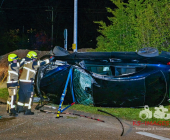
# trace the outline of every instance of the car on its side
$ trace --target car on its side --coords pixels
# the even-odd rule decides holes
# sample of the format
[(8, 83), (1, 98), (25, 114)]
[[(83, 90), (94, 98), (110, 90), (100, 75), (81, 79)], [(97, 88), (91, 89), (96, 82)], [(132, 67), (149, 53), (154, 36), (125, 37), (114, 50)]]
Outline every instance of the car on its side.
[(38, 72), (36, 82), (36, 86), (39, 96), (45, 95), (52, 99), (56, 98), (58, 104), (62, 94), (70, 68), (73, 68), (72, 75), (72, 82), (69, 82), (68, 91), (65, 100), (70, 103), (72, 102), (72, 93), (73, 91), (76, 103), (88, 105), (100, 106), (115, 107), (141, 107), (145, 105), (156, 106), (162, 104), (169, 104), (170, 65), (170, 56), (168, 52), (157, 53), (158, 51), (152, 48), (147, 48), (140, 52), (92, 52), (78, 53), (68, 54), (64, 56), (55, 56), (55, 59), (49, 64), (41, 67)]

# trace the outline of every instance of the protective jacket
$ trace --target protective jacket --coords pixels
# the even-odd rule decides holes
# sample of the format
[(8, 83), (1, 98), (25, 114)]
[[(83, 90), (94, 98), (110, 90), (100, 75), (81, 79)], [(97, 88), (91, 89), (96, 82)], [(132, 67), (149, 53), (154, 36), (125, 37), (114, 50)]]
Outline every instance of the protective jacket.
[(20, 69), (23, 67), (25, 60), (26, 59), (21, 59), (23, 60), (19, 63), (20, 62), (14, 63), (9, 63), (8, 67), (8, 71), (7, 84), (10, 83), (17, 83), (18, 82), (19, 70)]
[(8, 68), (8, 72), (7, 83), (14, 83), (18, 82), (18, 78), (19, 68), (20, 66), (18, 62), (17, 63), (13, 63), (9, 64)]
[(27, 59), (25, 62), (23, 69), (23, 71), (19, 80), (19, 81), (24, 82), (34, 82), (35, 77), (38, 67), (47, 63), (49, 63), (49, 60), (47, 59), (43, 61), (31, 61), (33, 60), (27, 61), (28, 60), (30, 59), (28, 57)]

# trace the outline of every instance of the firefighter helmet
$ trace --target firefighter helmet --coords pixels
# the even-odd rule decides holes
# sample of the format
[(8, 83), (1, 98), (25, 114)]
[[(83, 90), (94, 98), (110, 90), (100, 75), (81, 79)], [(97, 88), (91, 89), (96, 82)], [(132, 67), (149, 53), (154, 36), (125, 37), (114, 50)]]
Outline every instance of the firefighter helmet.
[(36, 59), (37, 57), (37, 53), (33, 51), (29, 51), (27, 54), (27, 57), (32, 59)]
[(9, 54), (8, 57), (8, 61), (11, 62), (14, 60), (17, 60), (18, 58), (19, 57), (15, 54)]

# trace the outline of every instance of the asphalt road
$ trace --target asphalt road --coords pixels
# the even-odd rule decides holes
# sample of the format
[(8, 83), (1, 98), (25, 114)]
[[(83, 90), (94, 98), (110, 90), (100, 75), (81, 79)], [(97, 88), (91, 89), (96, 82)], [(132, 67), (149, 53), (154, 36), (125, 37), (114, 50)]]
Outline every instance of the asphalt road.
[[(24, 139), (33, 140), (58, 140), (56, 139), (65, 140), (117, 140), (121, 139), (126, 140), (142, 140), (163, 139), (170, 140), (170, 126), (168, 130), (161, 130), (166, 127), (151, 126), (147, 126), (143, 125), (139, 126), (133, 126), (133, 121), (128, 121), (122, 120), (123, 125), (125, 130), (123, 136), (120, 136), (122, 132), (122, 128), (119, 122), (114, 118), (109, 116), (97, 115), (81, 112), (69, 110), (67, 112), (77, 113), (99, 119), (103, 120), (106, 122), (101, 122), (83, 117), (65, 114), (64, 113), (62, 118), (56, 119), (56, 114), (39, 112), (41, 111), (32, 109), (35, 113), (35, 115), (26, 116), (20, 113), (18, 117), (10, 117), (6, 112), (6, 105), (0, 104), (0, 117), (1, 115), (0, 124), (0, 140), (26, 140)], [(46, 110), (52, 110), (48, 108), (43, 108)], [(143, 131), (144, 127), (146, 129), (152, 129)]]

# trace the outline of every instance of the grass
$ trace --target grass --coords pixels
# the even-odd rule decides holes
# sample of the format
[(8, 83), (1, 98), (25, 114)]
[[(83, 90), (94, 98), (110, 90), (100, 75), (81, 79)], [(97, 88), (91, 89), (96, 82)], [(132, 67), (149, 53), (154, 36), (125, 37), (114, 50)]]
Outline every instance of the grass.
[(8, 96), (8, 92), (7, 88), (1, 88), (0, 91), (0, 98), (6, 100), (7, 100)]
[[(153, 118), (154, 111), (155, 113), (155, 109), (154, 107), (150, 107), (149, 110), (152, 111), (152, 118), (143, 120), (139, 116), (140, 111), (144, 110), (144, 108), (119, 108), (99, 107), (87, 106), (78, 104), (71, 106), (69, 109), (80, 111), (88, 113), (103, 115), (105, 115), (107, 114), (97, 111), (99, 109), (110, 113), (114, 115), (119, 118), (127, 120), (139, 121), (143, 122), (147, 121), (151, 122), (152, 120), (152, 122), (157, 121), (155, 122), (163, 121), (167, 121), (170, 119), (164, 120), (166, 119), (158, 119), (154, 117)], [(3, 99), (7, 100), (8, 94), (7, 88), (3, 88), (1, 89), (0, 90), (0, 98)], [(168, 109), (168, 113), (167, 111), (166, 113), (170, 114), (170, 105), (164, 107)], [(62, 108), (66, 107), (68, 105), (63, 105)], [(58, 105), (52, 105), (54, 106), (59, 107)]]
[[(157, 122), (157, 124), (160, 120), (162, 124), (163, 121), (166, 123), (165, 121), (167, 121), (170, 119), (164, 120), (166, 119), (158, 119), (153, 116), (154, 112), (155, 112), (155, 108), (154, 107), (150, 107), (149, 110), (152, 111), (152, 118), (148, 119), (144, 119), (144, 120), (139, 117), (140, 110), (141, 111), (145, 109), (143, 108), (119, 108), (99, 107), (86, 106), (84, 105), (77, 104), (72, 106), (69, 109), (80, 111), (88, 113), (103, 115), (108, 115), (104, 113), (98, 111), (98, 109), (105, 111), (114, 115), (119, 118), (124, 119), (130, 121), (136, 121), (136, 122), (140, 121), (145, 123), (146, 122)], [(168, 106), (163, 106), (169, 110), (169, 111), (165, 113), (169, 113), (170, 115), (170, 105)], [(63, 105), (62, 108), (66, 107), (68, 105)], [(58, 107), (60, 106), (57, 105), (52, 105)], [(168, 125), (164, 125), (166, 126)]]

